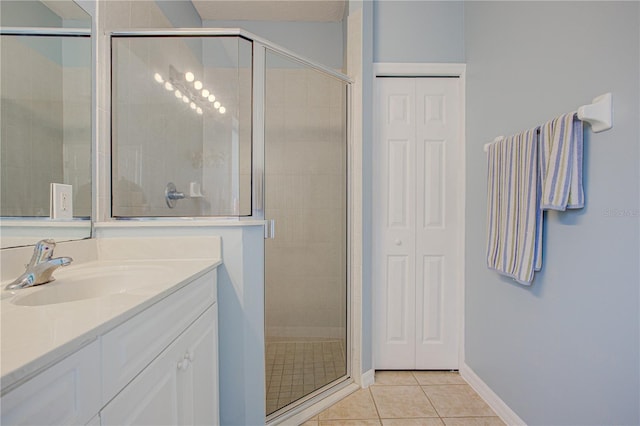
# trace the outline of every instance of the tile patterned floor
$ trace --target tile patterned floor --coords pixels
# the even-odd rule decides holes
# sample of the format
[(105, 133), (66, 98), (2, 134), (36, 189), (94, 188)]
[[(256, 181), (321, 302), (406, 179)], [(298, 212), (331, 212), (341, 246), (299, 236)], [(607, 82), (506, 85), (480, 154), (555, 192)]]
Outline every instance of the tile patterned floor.
[(375, 384), (366, 389), (362, 389), (348, 396), (305, 423), (302, 426), (336, 426), (349, 425), (408, 426), (416, 425), (425, 426), (505, 426), (502, 421), (462, 378), (458, 373), (452, 372), (408, 371), (377, 371), (375, 378)]
[(267, 415), (277, 410), (346, 374), (346, 358), (342, 341), (338, 340), (325, 340), (321, 341), (274, 341), (266, 343), (266, 403)]

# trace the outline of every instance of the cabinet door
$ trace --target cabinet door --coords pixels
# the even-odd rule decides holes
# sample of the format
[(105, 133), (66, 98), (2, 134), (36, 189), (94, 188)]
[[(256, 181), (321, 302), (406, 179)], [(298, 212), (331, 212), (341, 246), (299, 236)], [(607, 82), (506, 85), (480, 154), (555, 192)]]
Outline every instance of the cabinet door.
[(138, 376), (101, 411), (101, 424), (118, 426), (131, 425), (178, 425), (178, 371), (176, 367), (177, 353), (166, 352), (154, 361)]
[(216, 304), (203, 314), (151, 363), (101, 411), (101, 425), (172, 425), (217, 424), (217, 329)]
[(216, 301), (216, 272), (209, 272), (173, 294), (155, 304), (126, 322), (105, 334), (102, 338), (103, 355), (102, 353), (103, 377), (102, 387), (103, 396), (107, 401), (111, 399), (163, 350), (192, 324), (198, 316)]
[(182, 420), (181, 424), (190, 425), (217, 425), (219, 421), (218, 406), (218, 359), (217, 336), (217, 303), (209, 309), (202, 316), (190, 329), (185, 332), (184, 338), (185, 342), (184, 357), (188, 364), (183, 366), (178, 377), (181, 391), (179, 396), (183, 399), (179, 405), (179, 416)]
[(99, 342), (95, 341), (14, 389), (1, 397), (1, 425), (84, 425), (97, 413), (100, 407), (99, 374), (99, 361), (100, 351)]

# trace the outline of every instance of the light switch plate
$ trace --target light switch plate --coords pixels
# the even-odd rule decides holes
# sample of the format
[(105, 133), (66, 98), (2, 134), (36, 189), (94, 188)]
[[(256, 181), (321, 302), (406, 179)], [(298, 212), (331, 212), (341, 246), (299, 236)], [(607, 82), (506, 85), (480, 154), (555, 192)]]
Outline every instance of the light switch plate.
[(51, 219), (73, 219), (72, 186), (72, 185), (61, 184), (57, 183), (51, 183), (51, 202), (50, 215)]

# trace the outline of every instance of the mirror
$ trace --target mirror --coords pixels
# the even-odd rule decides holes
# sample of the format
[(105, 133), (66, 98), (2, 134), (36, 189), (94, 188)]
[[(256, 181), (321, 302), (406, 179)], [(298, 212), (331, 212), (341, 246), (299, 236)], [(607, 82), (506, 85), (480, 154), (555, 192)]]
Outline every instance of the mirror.
[(92, 112), (91, 16), (72, 0), (3, 0), (0, 4), (1, 31), (0, 50), (0, 112), (0, 247), (4, 248), (30, 245), (43, 238), (53, 238), (57, 241), (86, 238), (91, 236), (91, 182)]

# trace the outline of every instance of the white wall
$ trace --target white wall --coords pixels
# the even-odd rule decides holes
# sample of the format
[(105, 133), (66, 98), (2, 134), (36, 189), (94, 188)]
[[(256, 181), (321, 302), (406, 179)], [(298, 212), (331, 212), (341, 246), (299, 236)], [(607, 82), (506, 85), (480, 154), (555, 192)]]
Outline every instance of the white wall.
[[(466, 2), (465, 7), (465, 37), (467, 68), (467, 116), (466, 362), (527, 424), (566, 425), (640, 424), (639, 287), (640, 231), (639, 120), (639, 2)], [(587, 130), (584, 157), (586, 208), (546, 214), (543, 270), (537, 274), (531, 287), (523, 287), (488, 270), (485, 265), (486, 163), (483, 144), (499, 135), (508, 135), (531, 127), (590, 102), (593, 97), (611, 90), (614, 102), (614, 129), (596, 135)], [(611, 215), (614, 211), (627, 212), (621, 216)]]

